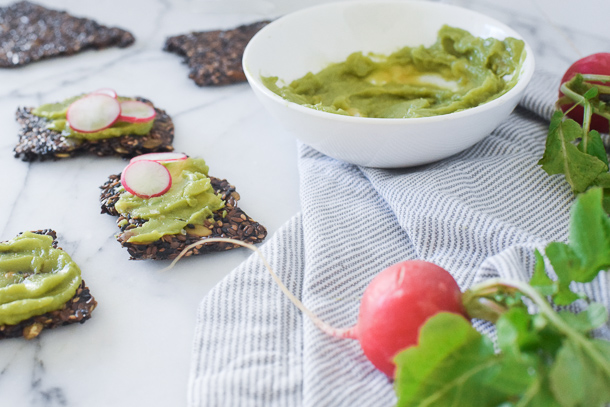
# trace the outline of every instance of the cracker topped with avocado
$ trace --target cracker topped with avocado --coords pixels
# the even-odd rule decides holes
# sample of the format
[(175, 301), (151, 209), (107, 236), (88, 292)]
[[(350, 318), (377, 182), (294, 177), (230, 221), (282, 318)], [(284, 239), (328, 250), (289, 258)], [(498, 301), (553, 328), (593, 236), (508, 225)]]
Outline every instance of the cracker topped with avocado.
[(138, 97), (128, 97), (118, 96), (114, 90), (105, 88), (90, 93), (71, 97), (61, 102), (45, 104), (35, 108), (17, 108), (16, 119), (21, 127), (18, 134), (19, 140), (14, 150), (15, 157), (28, 161), (65, 158), (83, 154), (93, 154), (99, 156), (119, 156), (129, 158), (146, 153), (173, 151), (174, 124), (166, 112), (156, 107), (148, 100)]
[(36, 337), (44, 330), (75, 323), (83, 323), (90, 318), (97, 304), (81, 277), (80, 269), (67, 253), (57, 246), (56, 232), (50, 229), (33, 232), (24, 232), (11, 240), (0, 243), (0, 339), (18, 337), (29, 339)]
[[(120, 231), (116, 236), (121, 245), (127, 249), (132, 259), (175, 259), (188, 245), (214, 237), (226, 237), (250, 243), (259, 243), (267, 236), (265, 227), (251, 218), (236, 205), (240, 196), (228, 181), (208, 176), (208, 167), (203, 159), (190, 157), (181, 153), (157, 153), (134, 157), (121, 174), (110, 176), (108, 181), (102, 185), (101, 204), (102, 212), (118, 217), (117, 221)], [(238, 245), (224, 242), (198, 245), (185, 256), (232, 249)]]

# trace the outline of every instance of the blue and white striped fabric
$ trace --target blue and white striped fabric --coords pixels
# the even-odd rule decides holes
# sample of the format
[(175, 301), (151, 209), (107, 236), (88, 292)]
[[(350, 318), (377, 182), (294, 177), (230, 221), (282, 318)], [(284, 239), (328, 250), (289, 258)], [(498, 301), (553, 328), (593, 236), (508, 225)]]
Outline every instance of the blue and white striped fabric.
[[(536, 73), (519, 108), (486, 139), (464, 152), (440, 162), (415, 168), (392, 170), (361, 168), (332, 159), (304, 145), (299, 148), (302, 213), (294, 217), (262, 247), (263, 253), (290, 290), (316, 314), (335, 327), (346, 327), (355, 324), (361, 295), (371, 279), (386, 266), (407, 259), (422, 259), (433, 262), (450, 271), (463, 289), (481, 280), (497, 276), (527, 280), (533, 268), (533, 248), (542, 248), (551, 240), (567, 240), (569, 212), (574, 197), (562, 176), (549, 177), (536, 164), (542, 154), (559, 79), (542, 73)], [(345, 406), (393, 406), (395, 399), (392, 384), (367, 361), (356, 341), (330, 338), (321, 332), (291, 304), (275, 285), (257, 257), (252, 256), (211, 291), (201, 304), (198, 317), (188, 398), (190, 407), (229, 406), (302, 407)], [(606, 275), (585, 291), (610, 308), (610, 286)], [(491, 325), (479, 324), (477, 329), (493, 335)]]

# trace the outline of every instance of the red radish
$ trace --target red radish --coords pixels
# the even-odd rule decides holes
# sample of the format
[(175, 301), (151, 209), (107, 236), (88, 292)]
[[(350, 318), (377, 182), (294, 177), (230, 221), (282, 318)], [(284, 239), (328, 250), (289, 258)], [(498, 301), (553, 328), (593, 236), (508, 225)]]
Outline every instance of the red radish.
[(108, 88), (102, 88), (90, 93), (93, 94), (105, 94), (114, 98), (115, 99), (119, 98), (118, 97), (117, 93), (112, 89)]
[[(584, 74), (610, 75), (610, 53), (597, 53), (581, 59), (577, 61), (568, 68), (561, 81), (561, 85), (573, 78), (577, 73)], [(609, 120), (595, 114), (592, 117), (590, 128), (603, 133), (608, 133), (609, 129)], [(583, 123), (583, 106), (577, 106), (567, 114), (571, 118), (579, 123)], [(561, 109), (565, 112), (575, 104), (569, 103), (561, 106)], [(559, 94), (560, 98), (564, 96), (560, 89)], [(592, 82), (598, 84), (602, 83)]]
[(155, 109), (151, 106), (145, 103), (139, 101), (131, 100), (120, 102), (121, 108), (121, 115), (118, 120), (133, 123), (143, 123), (148, 122), (154, 119), (156, 115)]
[(158, 153), (150, 153), (137, 156), (132, 158), (129, 162), (133, 162), (143, 160), (162, 162), (168, 162), (185, 160), (189, 157), (184, 153), (170, 152), (160, 152)]
[(155, 161), (140, 160), (129, 164), (123, 171), (121, 175), (121, 183), (126, 191), (141, 198), (146, 199), (163, 195), (169, 190), (172, 184), (172, 180), (171, 175), (167, 168), (161, 164)]
[(89, 133), (101, 131), (113, 125), (117, 120), (121, 113), (121, 108), (119, 103), (116, 99), (104, 94), (92, 94), (77, 100), (69, 106), (66, 115), (69, 126), (74, 130), (81, 133)]
[(462, 302), (462, 294), (456, 282), (449, 272), (430, 262), (415, 260), (401, 262), (387, 268), (372, 279), (364, 293), (361, 301), (358, 320), (355, 326), (347, 329), (336, 329), (323, 322), (286, 288), (259, 250), (253, 245), (237, 240), (226, 238), (205, 238), (186, 247), (166, 269), (171, 268), (190, 250), (203, 244), (218, 242), (226, 242), (245, 247), (258, 253), (266, 268), (283, 293), (322, 331), (334, 337), (355, 339), (359, 341), (364, 353), (377, 369), (393, 379), (395, 372), (394, 357), (401, 351), (417, 344), (420, 329), (428, 319), (441, 312), (455, 313), (469, 319)]
[(467, 316), (461, 300), (461, 292), (453, 277), (444, 269), (432, 263), (414, 260), (398, 263), (384, 270), (373, 279), (365, 291), (361, 300), (358, 323), (343, 336), (358, 340), (365, 354), (375, 367), (390, 377), (394, 377), (395, 366), (393, 359), (400, 351), (417, 344), (420, 327), (431, 317), (440, 312), (450, 312)]

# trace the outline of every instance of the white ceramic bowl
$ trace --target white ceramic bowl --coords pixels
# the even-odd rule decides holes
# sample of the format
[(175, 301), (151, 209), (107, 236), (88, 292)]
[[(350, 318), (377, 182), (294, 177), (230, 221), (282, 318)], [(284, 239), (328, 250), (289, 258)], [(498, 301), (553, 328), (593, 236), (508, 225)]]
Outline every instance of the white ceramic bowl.
[(358, 0), (326, 4), (301, 10), (277, 19), (255, 35), (246, 48), (243, 59), (244, 72), (253, 90), (268, 111), (300, 140), (327, 155), (351, 163), (365, 166), (390, 168), (420, 165), (448, 157), (471, 146), (485, 137), (510, 114), (518, 102), (534, 71), (534, 61), (532, 49), (526, 44), (527, 57), (522, 66), (518, 83), (504, 95), (481, 106), (450, 114), (432, 117), (400, 119), (352, 117), (318, 111), (285, 100), (265, 87), (260, 76), (276, 76), (288, 83), (310, 72), (317, 72), (332, 63), (344, 61), (348, 55), (356, 51), (389, 54), (405, 46), (431, 45), (436, 41), (438, 30), (445, 24), (464, 29), (476, 36), (503, 39), (508, 36), (523, 39), (520, 35), (505, 25), (485, 15), (455, 6), (422, 1)]

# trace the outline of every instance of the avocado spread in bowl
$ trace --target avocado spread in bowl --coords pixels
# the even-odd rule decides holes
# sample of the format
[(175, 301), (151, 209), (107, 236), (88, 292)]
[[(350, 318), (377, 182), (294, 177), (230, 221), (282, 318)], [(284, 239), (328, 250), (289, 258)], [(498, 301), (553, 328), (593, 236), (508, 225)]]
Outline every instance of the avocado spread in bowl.
[(244, 71), (254, 93), (273, 117), (302, 142), (328, 156), (361, 166), (384, 168), (397, 168), (421, 165), (443, 159), (469, 148), (492, 132), (518, 104), (535, 70), (534, 53), (519, 33), (491, 17), (463, 8), (439, 2), (400, 0), (350, 0), (317, 5), (288, 14), (273, 21), (258, 32), (247, 45), (243, 58)]
[(509, 37), (502, 39), (476, 37), (465, 30), (445, 25), (438, 32), (437, 41), (431, 46), (405, 47), (387, 56), (377, 54), (357, 52), (350, 54), (344, 62), (334, 63), (317, 73), (310, 72), (284, 86), (278, 85), (278, 77), (262, 77), (263, 84), (276, 94), (287, 100), (319, 111), (352, 116), (378, 118), (412, 118), (442, 115), (478, 106), (499, 97), (515, 86), (524, 56), (524, 41)]
[[(199, 158), (186, 158), (188, 159), (161, 163), (170, 171), (172, 184), (169, 190), (161, 196), (150, 198), (141, 198), (126, 191), (121, 194), (114, 207), (119, 214), (129, 218), (146, 221), (136, 228), (132, 228), (123, 233), (129, 236), (127, 243), (146, 244), (159, 240), (162, 236), (180, 234), (184, 232), (187, 225), (203, 225), (206, 220), (212, 217), (214, 212), (223, 208), (226, 204), (215, 192), (208, 174), (208, 167), (203, 159)], [(128, 221), (124, 220), (119, 226), (125, 226)]]
[(59, 309), (73, 297), (81, 282), (81, 270), (65, 251), (53, 247), (53, 237), (29, 232), (25, 232), (11, 240), (0, 243), (0, 325), (13, 325), (32, 317)]
[[(70, 104), (88, 95), (84, 94), (66, 99), (60, 102), (44, 104), (32, 110), (32, 114), (36, 116), (43, 117), (49, 120), (48, 129), (60, 132), (62, 136), (69, 138), (85, 140), (98, 140), (105, 139), (127, 135), (145, 135), (149, 134), (154, 124), (154, 120), (141, 123), (132, 123), (121, 121), (117, 121), (109, 127), (98, 132), (86, 133), (77, 132), (69, 126), (66, 117), (67, 112)], [(118, 101), (136, 100), (136, 99), (119, 96)]]

